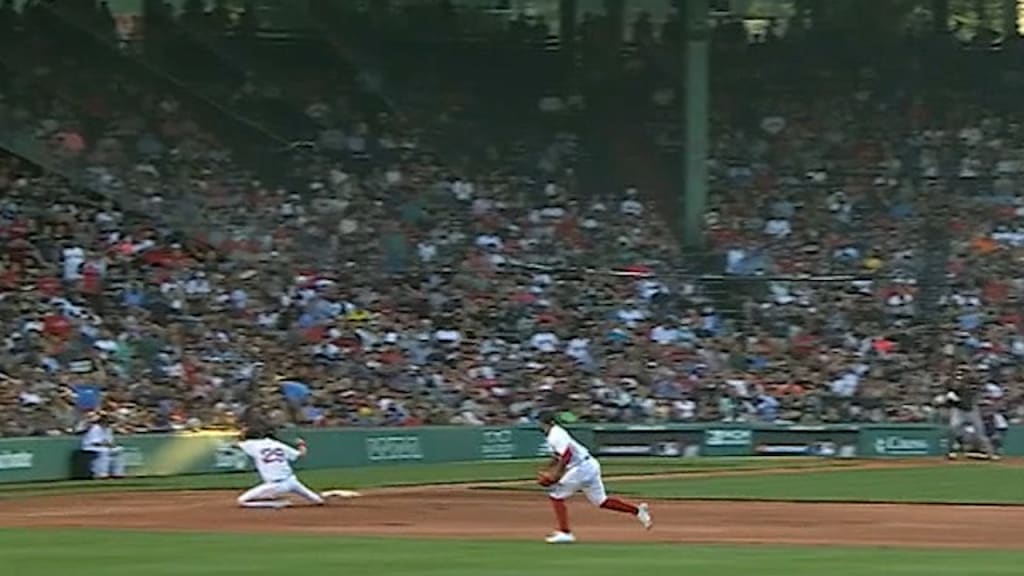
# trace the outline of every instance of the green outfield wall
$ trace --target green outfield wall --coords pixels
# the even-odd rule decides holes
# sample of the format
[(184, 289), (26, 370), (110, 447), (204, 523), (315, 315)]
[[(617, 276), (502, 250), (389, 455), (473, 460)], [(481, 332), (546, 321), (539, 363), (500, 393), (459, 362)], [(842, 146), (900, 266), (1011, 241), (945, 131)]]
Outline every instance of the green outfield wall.
[[(650, 426), (642, 425), (602, 425), (573, 427), (573, 434), (599, 456), (721, 457), (768, 456), (800, 456), (838, 458), (905, 458), (943, 455), (946, 451), (946, 427), (930, 425), (859, 425), (791, 426), (710, 423), (706, 424)], [(310, 454), (299, 466), (306, 469), (368, 466), (399, 463), (437, 463), (534, 458), (545, 456), (543, 437), (537, 429), (523, 427), (426, 427), (418, 428), (342, 429), (306, 429), (282, 434), (285, 441), (300, 435), (309, 442)], [(234, 445), (234, 436), (227, 433), (206, 432), (123, 436), (119, 438), (129, 475), (152, 476), (240, 471), (252, 469), (246, 457)], [(0, 483), (58, 480), (70, 478), (72, 454), (78, 449), (80, 437), (0, 439)], [(1012, 427), (1006, 437), (1005, 455), (1024, 456), (1024, 427)]]

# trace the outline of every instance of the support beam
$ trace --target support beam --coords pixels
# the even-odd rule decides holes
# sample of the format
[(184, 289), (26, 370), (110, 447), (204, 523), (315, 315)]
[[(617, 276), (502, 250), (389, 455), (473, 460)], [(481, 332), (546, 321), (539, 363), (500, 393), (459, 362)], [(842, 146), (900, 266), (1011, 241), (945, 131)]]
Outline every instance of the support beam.
[(622, 50), (625, 21), (625, 0), (604, 0), (604, 5), (607, 24), (607, 35), (604, 43), (607, 49), (607, 53), (608, 63), (614, 72), (618, 72), (622, 58)]
[(986, 0), (974, 0), (973, 5), (974, 11), (978, 20), (978, 26), (980, 29), (991, 30), (992, 28), (990, 19), (990, 15), (988, 11), (988, 4)]
[(933, 17), (933, 29), (936, 34), (944, 35), (949, 31), (950, 8), (950, 0), (931, 0), (931, 6)]
[(1019, 37), (1018, 20), (1019, 0), (1002, 0), (1002, 9), (1003, 35), (1004, 41), (1014, 41)]
[(559, 39), (560, 49), (569, 62), (574, 62), (575, 51), (577, 32), (577, 18), (578, 4), (577, 0), (559, 0)]
[(682, 194), (683, 212), (682, 233), (686, 251), (695, 251), (704, 249), (704, 217), (707, 207), (708, 186), (707, 165), (709, 146), (709, 85), (710, 33), (708, 17), (709, 0), (686, 0), (682, 11), (685, 59), (683, 127), (684, 131), (683, 186)]

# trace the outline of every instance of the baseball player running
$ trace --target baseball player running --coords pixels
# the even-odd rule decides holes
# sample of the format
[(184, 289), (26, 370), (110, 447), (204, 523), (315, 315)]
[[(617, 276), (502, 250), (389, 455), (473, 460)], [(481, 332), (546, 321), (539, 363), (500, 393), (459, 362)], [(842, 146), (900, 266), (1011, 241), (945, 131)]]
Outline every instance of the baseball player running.
[(981, 391), (966, 367), (960, 367), (954, 377), (954, 381), (945, 397), (950, 405), (949, 416), (949, 427), (950, 431), (949, 446), (949, 458), (954, 459), (958, 458), (972, 439), (976, 441), (987, 458), (993, 458), (995, 453), (991, 439), (985, 432), (986, 427), (982, 419), (979, 403)]
[(558, 423), (554, 414), (546, 412), (538, 416), (539, 423), (546, 436), (547, 443), (552, 452), (552, 462), (548, 469), (539, 472), (538, 483), (547, 488), (557, 522), (557, 530), (545, 539), (547, 543), (558, 544), (575, 542), (575, 537), (570, 528), (565, 500), (578, 491), (582, 491), (591, 503), (603, 509), (634, 515), (648, 531), (654, 524), (647, 504), (634, 505), (616, 497), (608, 497), (601, 476), (601, 467), (597, 460)]
[(290, 502), (282, 497), (290, 493), (299, 495), (316, 505), (325, 505), (325, 500), (321, 495), (308, 488), (296, 477), (290, 463), (307, 454), (307, 447), (303, 439), (298, 440), (295, 448), (275, 439), (267, 429), (252, 429), (245, 432), (244, 439), (236, 445), (253, 461), (263, 482), (239, 496), (237, 501), (240, 506), (247, 508), (272, 508), (279, 509), (289, 506)]

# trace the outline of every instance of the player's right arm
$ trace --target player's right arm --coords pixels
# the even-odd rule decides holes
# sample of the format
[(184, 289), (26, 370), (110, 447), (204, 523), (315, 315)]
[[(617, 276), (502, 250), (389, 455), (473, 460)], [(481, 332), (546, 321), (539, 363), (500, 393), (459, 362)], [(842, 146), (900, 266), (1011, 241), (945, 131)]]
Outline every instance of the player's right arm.
[(278, 442), (278, 447), (284, 454), (288, 461), (294, 461), (306, 455), (308, 451), (306, 443), (303, 439), (299, 438), (296, 442), (296, 446), (289, 445), (282, 442)]

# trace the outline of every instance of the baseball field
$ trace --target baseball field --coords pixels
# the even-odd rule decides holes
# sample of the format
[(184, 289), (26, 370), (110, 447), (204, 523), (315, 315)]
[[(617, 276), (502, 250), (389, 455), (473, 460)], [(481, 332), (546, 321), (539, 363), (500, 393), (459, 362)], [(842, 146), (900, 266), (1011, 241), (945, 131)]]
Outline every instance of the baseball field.
[(539, 463), (523, 461), (385, 467), (299, 472), (314, 489), (359, 489), (361, 498), (334, 501), (326, 508), (297, 506), (282, 510), (242, 510), (233, 506), (237, 491), (257, 481), (250, 473), (92, 482), (0, 486), (0, 563), (5, 573), (18, 576), (89, 575), (216, 575), (341, 574), (478, 576), (611, 575), (615, 574), (728, 576), (741, 575), (1018, 575), (1024, 573), (1024, 462), (858, 461), (714, 458), (709, 459), (607, 460), (603, 465), (609, 490), (651, 503), (656, 525), (647, 533), (630, 517), (591, 508), (581, 496), (569, 503), (579, 544), (555, 547), (541, 542), (553, 523), (545, 495), (530, 482)]

